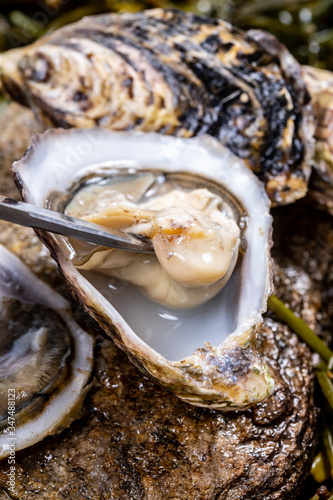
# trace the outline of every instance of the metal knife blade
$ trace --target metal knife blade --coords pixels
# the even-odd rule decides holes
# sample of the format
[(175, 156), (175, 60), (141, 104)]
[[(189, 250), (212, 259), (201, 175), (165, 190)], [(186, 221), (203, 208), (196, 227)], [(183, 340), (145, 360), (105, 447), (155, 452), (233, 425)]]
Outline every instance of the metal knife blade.
[(98, 245), (120, 249), (145, 253), (149, 253), (153, 252), (152, 244), (148, 241), (140, 239), (133, 235), (114, 230), (110, 233), (108, 229), (93, 223), (88, 222), (81, 219), (53, 211), (23, 202), (20, 202), (0, 195), (0, 219), (24, 226), (43, 230), (81, 240)]

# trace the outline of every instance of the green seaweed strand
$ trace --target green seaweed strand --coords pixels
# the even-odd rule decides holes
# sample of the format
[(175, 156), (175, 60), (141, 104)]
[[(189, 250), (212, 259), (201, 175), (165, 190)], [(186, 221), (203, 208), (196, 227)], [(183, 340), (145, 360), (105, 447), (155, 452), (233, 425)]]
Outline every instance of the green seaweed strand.
[(320, 364), (315, 367), (315, 371), (317, 379), (323, 393), (331, 408), (333, 409), (333, 385), (331, 380), (327, 373), (328, 371), (327, 365), (323, 362), (320, 363)]
[(285, 306), (283, 302), (274, 295), (271, 295), (268, 300), (268, 307), (279, 319), (287, 324), (310, 348), (321, 356), (322, 359), (330, 366), (331, 362), (333, 359), (333, 352), (329, 348), (311, 329), (304, 321), (293, 313), (289, 307)]

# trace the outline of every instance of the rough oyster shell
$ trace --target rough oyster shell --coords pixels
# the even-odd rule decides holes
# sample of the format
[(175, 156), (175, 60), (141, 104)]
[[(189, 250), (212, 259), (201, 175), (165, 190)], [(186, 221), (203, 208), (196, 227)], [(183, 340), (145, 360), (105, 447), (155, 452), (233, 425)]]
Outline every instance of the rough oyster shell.
[(311, 180), (310, 195), (321, 208), (326, 208), (333, 216), (333, 73), (329, 71), (319, 69), (308, 66), (302, 66), (302, 75), (312, 98), (314, 110), (317, 121), (317, 125), (315, 133), (315, 154), (313, 160), (316, 169), (313, 173)]
[(0, 297), (2, 304), (0, 319), (1, 336), (0, 341), (0, 459), (9, 456), (16, 451), (26, 448), (70, 425), (76, 416), (89, 387), (93, 362), (93, 338), (80, 328), (73, 318), (66, 300), (42, 282), (16, 257), (0, 244)]
[[(62, 210), (84, 177), (112, 176), (129, 169), (133, 173), (148, 171), (174, 175), (180, 172), (203, 182), (212, 183), (229, 194), (247, 215), (247, 223), (243, 235), (247, 247), (226, 287), (205, 309), (193, 310), (181, 318), (182, 324), (178, 338), (184, 337), (188, 353), (179, 361), (170, 361), (157, 351), (159, 338), (166, 339), (170, 333), (169, 343), (177, 345), (177, 337), (166, 329), (163, 336), (158, 328), (151, 328), (152, 314), (156, 316), (157, 310), (146, 302), (142, 304), (137, 297), (119, 313), (112, 304), (113, 298), (106, 281), (92, 274), (80, 274), (71, 261), (71, 249), (66, 238), (43, 232), (37, 232), (51, 252), (74, 295), (81, 300), (88, 311), (121, 348), (126, 352), (134, 363), (182, 399), (195, 405), (226, 409), (245, 408), (267, 397), (273, 388), (273, 382), (256, 350), (256, 342), (271, 285), (270, 256), (271, 217), (269, 213), (270, 203), (261, 184), (240, 159), (211, 138), (180, 139), (154, 134), (112, 132), (100, 129), (91, 130), (51, 131), (35, 138), (25, 157), (13, 166), (14, 177), (25, 201), (41, 206)], [(135, 307), (137, 316), (131, 326), (126, 316), (128, 309), (132, 314)], [(143, 326), (138, 334), (139, 315)], [(199, 336), (199, 342), (193, 346), (193, 341), (197, 342), (195, 335)], [(215, 340), (217, 347), (211, 347)]]
[(225, 22), (174, 10), (153, 9), (148, 11), (129, 14), (109, 14), (87, 18), (59, 30), (28, 47), (9, 52), (0, 58), (2, 85), (10, 96), (36, 110), (45, 124), (67, 128), (100, 126), (115, 130), (135, 129), (189, 137), (207, 133), (217, 138), (237, 155), (245, 160), (250, 168), (264, 181), (270, 197), (278, 204), (288, 203), (305, 195), (310, 171), (309, 162), (313, 149), (314, 120), (309, 96), (302, 78), (299, 64), (276, 38), (266, 33), (257, 31), (246, 33)]

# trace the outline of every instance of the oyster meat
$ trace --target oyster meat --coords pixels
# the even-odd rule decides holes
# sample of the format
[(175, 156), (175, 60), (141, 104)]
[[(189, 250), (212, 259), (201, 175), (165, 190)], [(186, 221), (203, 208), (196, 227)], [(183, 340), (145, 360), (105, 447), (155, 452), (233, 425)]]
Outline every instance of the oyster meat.
[(77, 415), (89, 387), (93, 363), (93, 338), (80, 328), (73, 318), (66, 300), (38, 279), (34, 275), (18, 258), (0, 245), (0, 297), (1, 301), (0, 326), (0, 459), (9, 456), (13, 451), (17, 451), (32, 445), (46, 437), (68, 427)]
[(132, 14), (109, 14), (87, 18), (59, 30), (24, 48), (11, 51), (1, 56), (0, 64), (2, 85), (10, 96), (36, 110), (46, 126), (75, 127), (92, 127), (97, 125), (114, 130), (135, 129), (145, 131), (153, 131), (185, 137), (208, 134), (217, 138), (234, 153), (245, 160), (247, 164), (265, 183), (268, 194), (275, 203), (288, 203), (305, 195), (310, 171), (309, 163), (313, 150), (314, 119), (309, 95), (302, 78), (300, 66), (286, 49), (271, 35), (258, 31), (244, 32), (225, 22), (175, 10), (156, 9)]
[[(185, 401), (201, 406), (226, 409), (245, 408), (267, 397), (273, 389), (273, 382), (256, 349), (256, 343), (271, 286), (270, 240), (271, 228), (270, 203), (262, 185), (244, 163), (212, 138), (182, 139), (149, 133), (131, 132), (112, 132), (101, 129), (50, 131), (35, 138), (25, 157), (13, 166), (15, 179), (25, 201), (57, 210), (78, 214), (99, 222), (104, 218), (121, 226), (153, 238), (157, 250), (152, 263), (149, 257), (95, 247), (87, 247), (62, 237), (39, 231), (39, 236), (51, 251), (73, 293), (135, 364)], [(222, 252), (223, 266), (211, 267), (212, 254), (208, 252), (192, 274), (186, 265), (181, 266), (181, 262), (188, 259), (187, 248), (195, 249), (195, 234), (204, 240), (213, 236), (218, 242), (217, 262)], [(171, 208), (181, 205), (179, 221)], [(160, 270), (171, 267), (171, 273), (161, 278)], [(185, 295), (185, 309), (176, 309)], [(193, 223), (193, 212), (196, 220), (203, 219), (201, 227)], [(144, 294), (131, 285), (130, 280), (144, 290)], [(172, 289), (165, 303), (165, 288)], [(203, 207), (199, 214), (192, 204)], [(180, 250), (178, 261), (176, 255), (178, 241)], [(165, 204), (170, 204), (165, 215)], [(223, 257), (225, 249), (228, 261)]]
[[(232, 274), (236, 264), (240, 240), (240, 228), (234, 219), (232, 209), (221, 197), (204, 188), (187, 191), (177, 188), (158, 196), (159, 188), (162, 182), (162, 191), (167, 189), (178, 179), (162, 180), (162, 175), (158, 176), (148, 173), (137, 176), (129, 175), (121, 180), (89, 184), (77, 193), (66, 208), (66, 213), (105, 226), (132, 233), (152, 240), (155, 255), (133, 253), (120, 250), (100, 249), (77, 256), (73, 261), (79, 270), (94, 270), (120, 279), (137, 286), (150, 298), (166, 306), (180, 309), (198, 306), (215, 296), (225, 285)], [(151, 196), (137, 205), (134, 201), (134, 193), (142, 199), (153, 183), (158, 185), (151, 190)]]

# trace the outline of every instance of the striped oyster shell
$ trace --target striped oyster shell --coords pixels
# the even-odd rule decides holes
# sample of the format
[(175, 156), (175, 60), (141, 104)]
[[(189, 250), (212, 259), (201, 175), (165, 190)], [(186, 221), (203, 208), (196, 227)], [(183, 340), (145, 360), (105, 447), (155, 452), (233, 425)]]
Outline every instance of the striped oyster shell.
[(309, 95), (302, 78), (300, 66), (287, 50), (270, 34), (258, 31), (244, 32), (224, 22), (174, 10), (155, 9), (143, 12), (127, 14), (108, 14), (87, 18), (58, 30), (27, 47), (9, 52), (1, 57), (0, 66), (2, 85), (11, 97), (34, 108), (46, 126), (75, 127), (93, 127), (97, 125), (113, 130), (132, 130), (153, 131), (185, 137), (207, 134), (217, 138), (235, 154), (243, 159), (265, 184), (270, 198), (277, 204), (289, 203), (305, 195), (310, 171), (309, 161), (313, 152), (314, 119)]

